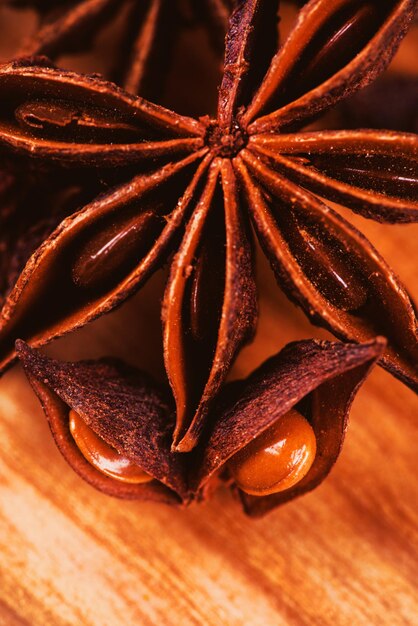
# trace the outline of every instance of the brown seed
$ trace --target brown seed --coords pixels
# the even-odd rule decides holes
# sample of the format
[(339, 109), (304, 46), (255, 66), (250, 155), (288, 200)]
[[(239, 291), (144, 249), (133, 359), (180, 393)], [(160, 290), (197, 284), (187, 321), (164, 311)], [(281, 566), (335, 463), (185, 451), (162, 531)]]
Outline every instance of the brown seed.
[(368, 289), (358, 270), (352, 257), (348, 252), (325, 234), (320, 232), (314, 225), (307, 228), (300, 225), (293, 215), (289, 214), (283, 224), (283, 228), (290, 247), (296, 259), (308, 278), (318, 290), (331, 304), (344, 311), (356, 311), (364, 305), (368, 298)]
[(296, 410), (292, 409), (278, 420), (274, 425), (255, 439), (229, 460), (229, 469), (239, 489), (251, 495), (260, 496), (268, 495), (289, 489), (302, 480), (308, 472), (312, 465), (316, 454), (316, 439), (314, 431), (308, 421)]
[(70, 431), (78, 447), (85, 458), (97, 469), (104, 474), (122, 482), (129, 483), (143, 483), (150, 482), (153, 478), (130, 460), (122, 455), (92, 431), (76, 411), (70, 409), (69, 418), (69, 423)]
[(304, 241), (304, 245), (299, 250), (295, 251), (295, 256), (304, 268), (310, 280), (329, 301), (340, 309), (348, 311), (356, 311), (366, 303), (368, 296), (367, 289), (354, 265), (349, 257), (348, 253), (341, 252), (338, 248), (328, 246), (311, 232), (301, 229), (300, 233)]
[(73, 267), (72, 276), (75, 284), (85, 289), (94, 289), (108, 286), (109, 280), (114, 281), (122, 278), (124, 273), (128, 273), (141, 258), (151, 244), (154, 236), (159, 228), (160, 221), (158, 217), (149, 210), (138, 215), (112, 223), (99, 232), (86, 243)]
[[(310, 60), (303, 72), (303, 76), (299, 79), (303, 85), (305, 93), (309, 87), (315, 87), (341, 68), (346, 64), (361, 50), (377, 27), (382, 10), (372, 2), (354, 2), (353, 6), (340, 11), (327, 26), (329, 30), (327, 45), (321, 45), (319, 40), (312, 43), (313, 49), (306, 55)], [(315, 49), (319, 44), (319, 48)]]

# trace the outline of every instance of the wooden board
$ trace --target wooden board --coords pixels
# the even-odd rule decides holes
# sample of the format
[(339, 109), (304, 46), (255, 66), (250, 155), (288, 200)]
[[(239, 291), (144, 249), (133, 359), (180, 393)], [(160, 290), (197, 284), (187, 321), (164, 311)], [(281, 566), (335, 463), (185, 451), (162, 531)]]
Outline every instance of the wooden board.
[[(74, 475), (55, 449), (41, 411), (19, 368), (14, 368), (0, 381), (0, 625), (9, 626), (27, 624), (32, 626), (243, 625), (411, 625), (418, 624), (417, 566), (418, 548), (418, 484), (417, 479), (418, 403), (415, 396), (383, 371), (376, 368), (353, 405), (350, 428), (342, 456), (328, 480), (314, 492), (278, 510), (260, 521), (249, 521), (227, 491), (220, 491), (211, 502), (182, 511), (151, 504), (121, 502), (97, 493)], [(158, 300), (164, 276), (157, 276), (153, 283), (118, 312), (51, 346), (48, 353), (75, 358), (113, 353), (150, 368), (157, 375), (162, 372), (159, 344)], [(311, 327), (302, 315), (280, 295), (265, 262), (260, 262), (260, 274), (264, 284), (261, 296), (261, 320), (257, 341), (243, 352), (235, 368), (235, 375), (243, 375), (290, 339), (327, 335)], [(378, 226), (358, 217), (353, 220), (366, 231), (417, 296), (415, 247), (418, 226)]]

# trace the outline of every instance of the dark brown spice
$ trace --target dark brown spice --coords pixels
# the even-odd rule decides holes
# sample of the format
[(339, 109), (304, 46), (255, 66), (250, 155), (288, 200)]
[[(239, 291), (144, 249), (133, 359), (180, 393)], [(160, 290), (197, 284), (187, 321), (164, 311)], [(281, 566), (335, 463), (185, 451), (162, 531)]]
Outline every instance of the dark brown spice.
[[(302, 10), (292, 33), (276, 54), (275, 3), (239, 2), (231, 18), (216, 120), (187, 118), (133, 96), (100, 79), (28, 63), (4, 66), (0, 72), (0, 94), (9, 94), (0, 107), (0, 143), (9, 151), (66, 167), (145, 170), (64, 221), (31, 258), (3, 309), (0, 336), (3, 367), (14, 358), (13, 340), (19, 335), (36, 346), (82, 325), (120, 304), (177, 250), (172, 262), (163, 309), (165, 364), (177, 406), (173, 449), (185, 452), (195, 447), (211, 413), (211, 406), (240, 347), (253, 336), (256, 319), (256, 292), (253, 275), (250, 221), (284, 290), (312, 319), (343, 339), (364, 342), (379, 334), (388, 336), (388, 347), (380, 363), (412, 387), (417, 387), (418, 344), (414, 309), (406, 291), (378, 253), (359, 232), (339, 216), (322, 198), (340, 203), (369, 218), (391, 223), (416, 221), (418, 214), (416, 169), (418, 158), (417, 136), (380, 130), (295, 132), (333, 104), (371, 82), (388, 64), (417, 9), (417, 0), (387, 0), (383, 2), (311, 0)], [(125, 259), (114, 242), (113, 225), (123, 234), (136, 215), (154, 214), (156, 233), (132, 245)], [(206, 286), (212, 269), (224, 278), (209, 285), (214, 314), (209, 324)], [(111, 140), (115, 127), (128, 135), (118, 144)], [(32, 104), (41, 101), (41, 112), (30, 113)], [(14, 113), (26, 107), (19, 126)], [(90, 249), (89, 239), (101, 244)], [(389, 174), (382, 183), (382, 168)], [(352, 163), (362, 164), (357, 172)]]
[[(31, 7), (39, 12), (39, 23), (35, 33), (26, 39), (18, 50), (13, 50), (13, 56), (30, 57), (47, 54), (53, 61), (67, 53), (73, 54), (91, 47), (97, 35), (119, 16), (123, 18), (120, 56), (115, 60), (107, 50), (102, 55), (107, 58), (108, 75), (120, 81), (127, 89), (153, 98), (160, 95), (165, 83), (164, 79), (170, 64), (174, 40), (178, 37), (188, 21), (205, 27), (217, 53), (221, 54), (230, 6), (228, 0), (190, 0), (188, 12), (186, 3), (169, 0), (69, 0), (58, 3), (45, 0), (8, 0), (8, 4), (16, 8)], [(56, 215), (66, 216), (65, 210), (52, 208), (54, 203), (62, 205), (61, 199), (44, 184), (49, 173), (33, 168), (30, 173), (19, 163), (15, 163), (0, 174), (0, 226), (1, 230), (0, 253), (0, 303), (13, 285), (14, 281), (33, 251), (53, 230), (59, 222)], [(106, 141), (130, 141), (137, 128), (114, 119), (114, 114), (100, 118), (100, 111), (90, 111), (86, 105), (81, 109), (57, 98), (55, 102), (39, 100), (24, 103), (16, 109), (16, 119), (23, 128), (53, 136), (57, 128), (73, 133), (74, 139), (100, 141), (101, 133), (106, 132)], [(61, 196), (67, 196), (72, 193), (73, 186), (64, 191), (67, 176), (60, 172)], [(83, 199), (79, 197), (80, 207), (90, 195), (86, 192)], [(83, 181), (83, 187), (91, 187), (90, 182)], [(30, 212), (25, 205), (28, 201), (31, 205)], [(50, 180), (57, 177), (49, 172)], [(80, 179), (76, 184), (81, 192)]]
[[(348, 413), (355, 393), (384, 348), (384, 341), (379, 339), (362, 345), (325, 342), (311, 340), (290, 344), (280, 353), (267, 361), (247, 379), (226, 385), (208, 421), (212, 426), (207, 429), (199, 447), (189, 455), (170, 452), (171, 435), (175, 422), (175, 407), (165, 399), (165, 393), (143, 373), (115, 360), (86, 361), (66, 363), (47, 358), (21, 341), (17, 342), (17, 350), (27, 375), (42, 404), (57, 446), (73, 469), (96, 488), (116, 497), (159, 500), (171, 504), (185, 504), (208, 497), (221, 478), (228, 478), (228, 471), (235, 459), (273, 428), (277, 431), (296, 407), (300, 420), (309, 423), (308, 429), (313, 431), (317, 450), (308, 470), (279, 492), (269, 495), (250, 496), (231, 484), (239, 492), (246, 512), (251, 515), (259, 515), (316, 487), (328, 474), (339, 455), (347, 426)], [(117, 451), (122, 458), (138, 466), (154, 480), (146, 482), (126, 482), (102, 472), (95, 463), (88, 462), (72, 436), (70, 429), (70, 416), (74, 411), (99, 440), (99, 454), (103, 442)], [(294, 433), (290, 445), (300, 447), (298, 436)], [(277, 467), (271, 467), (270, 472), (277, 473)]]

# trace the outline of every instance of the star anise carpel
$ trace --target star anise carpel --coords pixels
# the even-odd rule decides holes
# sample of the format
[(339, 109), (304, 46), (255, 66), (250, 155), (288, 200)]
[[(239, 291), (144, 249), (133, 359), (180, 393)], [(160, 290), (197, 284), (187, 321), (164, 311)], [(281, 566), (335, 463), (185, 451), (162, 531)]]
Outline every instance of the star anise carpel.
[(298, 20), (288, 39), (277, 50), (276, 3), (252, 0), (236, 3), (226, 41), (225, 64), (216, 118), (190, 119), (125, 92), (95, 76), (83, 76), (51, 67), (14, 63), (0, 69), (0, 94), (7, 94), (0, 107), (0, 144), (7, 150), (62, 167), (126, 171), (126, 181), (63, 221), (31, 258), (4, 306), (1, 320), (0, 343), (3, 367), (14, 358), (14, 341), (18, 336), (37, 346), (78, 327), (118, 305), (173, 255), (163, 306), (165, 366), (177, 407), (173, 449), (184, 452), (195, 447), (211, 413), (211, 406), (240, 347), (253, 336), (257, 314), (256, 291), (253, 273), (252, 230), (257, 236), (284, 291), (316, 322), (346, 340), (364, 342), (380, 334), (389, 339), (381, 364), (412, 387), (417, 385), (417, 332), (413, 305), (398, 279), (368, 241), (326, 202), (338, 202), (369, 218), (392, 223), (417, 221), (418, 213), (416, 194), (417, 136), (384, 131), (303, 131), (303, 127), (344, 97), (366, 85), (388, 64), (416, 10), (417, 1), (311, 0), (300, 11)]
[[(175, 422), (175, 409), (167, 389), (161, 388), (145, 374), (116, 359), (102, 359), (97, 361), (61, 362), (46, 357), (21, 341), (17, 342), (18, 353), (27, 376), (41, 403), (57, 446), (70, 466), (88, 483), (109, 495), (129, 499), (154, 500), (177, 506), (206, 499), (222, 482), (239, 495), (246, 513), (257, 517), (313, 489), (325, 479), (339, 456), (346, 431), (350, 406), (359, 387), (382, 352), (385, 342), (378, 339), (361, 345), (309, 340), (290, 344), (281, 352), (264, 363), (246, 379), (227, 384), (212, 410), (209, 428), (198, 447), (191, 454), (179, 454), (170, 450), (172, 432)], [(275, 445), (278, 453), (270, 453)]]
[(26, 168), (20, 160), (13, 160), (2, 164), (0, 175), (0, 300), (1, 307), (5, 299), (14, 286), (16, 281), (32, 253), (51, 233), (66, 216), (73, 213), (79, 205), (87, 202), (98, 193), (99, 186), (95, 180), (68, 170), (52, 180), (48, 170)]

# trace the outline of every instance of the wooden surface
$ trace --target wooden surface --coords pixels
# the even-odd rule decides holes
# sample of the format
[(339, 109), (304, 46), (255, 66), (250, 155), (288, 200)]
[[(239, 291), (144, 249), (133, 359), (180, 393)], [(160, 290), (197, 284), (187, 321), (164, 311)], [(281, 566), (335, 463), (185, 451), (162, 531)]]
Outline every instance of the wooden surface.
[[(418, 401), (413, 394), (377, 367), (355, 401), (347, 440), (341, 457), (328, 480), (314, 492), (276, 511), (261, 521), (249, 521), (226, 491), (220, 491), (210, 503), (187, 510), (174, 510), (156, 504), (119, 502), (96, 492), (75, 476), (54, 447), (41, 411), (19, 368), (12, 369), (0, 382), (0, 626), (50, 626), (243, 625), (418, 625), (417, 566), (418, 548), (418, 488), (417, 477)], [(48, 353), (76, 358), (109, 353), (122, 355), (158, 374), (162, 371), (160, 355), (154, 343), (159, 339), (158, 300), (164, 277), (158, 275), (149, 288), (116, 313), (49, 347)], [(290, 339), (326, 334), (309, 326), (301, 314), (281, 296), (264, 262), (259, 267), (264, 283), (261, 298), (261, 320), (257, 341), (243, 352), (234, 370), (241, 376)], [(417, 297), (418, 293), (414, 268), (418, 226), (378, 226), (357, 217), (355, 221), (373, 239)]]
[[(154, 504), (117, 501), (94, 491), (73, 473), (55, 448), (39, 405), (18, 366), (0, 380), (0, 626), (248, 626), (386, 626), (413, 626), (418, 623), (418, 482), (417, 478), (418, 404), (416, 396), (377, 367), (355, 400), (344, 450), (329, 479), (314, 492), (276, 511), (260, 521), (249, 521), (227, 491), (219, 491), (210, 503), (185, 510), (175, 510)], [(119, 355), (161, 377), (162, 371), (158, 302), (165, 279), (162, 275), (122, 309), (48, 348), (48, 353), (64, 358), (89, 358), (106, 354)], [(301, 313), (282, 297), (264, 261), (260, 261), (261, 293), (261, 316), (257, 340), (241, 354), (233, 373), (241, 377), (292, 339), (329, 336), (310, 326)], [(417, 259), (418, 226), (381, 226), (346, 213), (375, 243), (418, 300)], [(20, 38), (19, 19), (0, 39), (0, 53)], [(399, 69), (408, 69), (413, 54), (406, 47), (396, 62)]]

